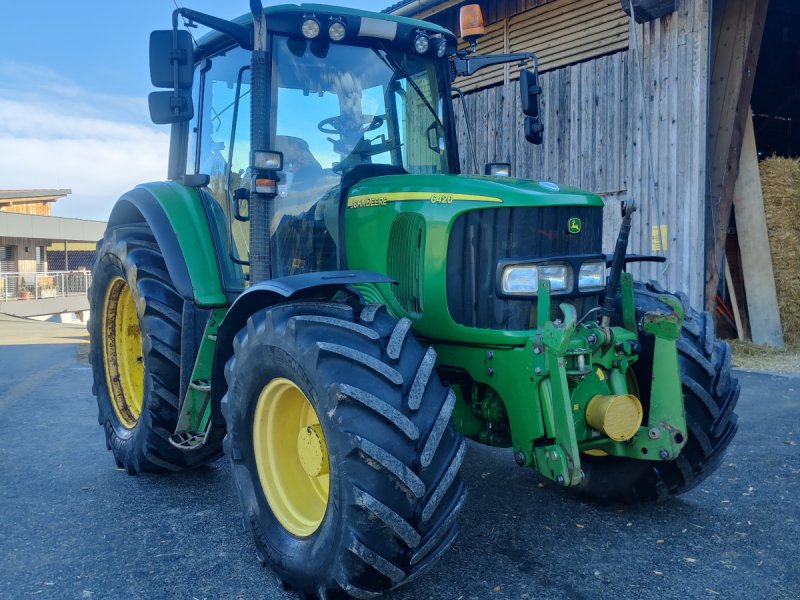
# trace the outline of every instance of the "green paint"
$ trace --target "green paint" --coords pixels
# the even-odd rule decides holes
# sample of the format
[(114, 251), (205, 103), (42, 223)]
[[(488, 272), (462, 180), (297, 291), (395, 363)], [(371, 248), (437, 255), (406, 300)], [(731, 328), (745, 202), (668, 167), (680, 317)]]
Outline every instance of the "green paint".
[[(446, 306), (447, 248), (452, 222), (466, 211), (496, 207), (555, 206), (603, 206), (600, 197), (565, 187), (554, 193), (535, 182), (502, 178), (443, 175), (401, 175), (367, 179), (353, 187), (349, 196), (370, 200), (355, 202), (345, 213), (346, 239), (348, 267), (387, 273), (389, 235), (395, 218), (405, 213), (418, 213), (424, 217), (419, 273), (420, 297), (425, 298), (423, 314), (410, 314), (398, 303), (388, 284), (358, 286), (366, 302), (383, 301), (395, 316), (411, 318), (416, 336), (436, 347), (439, 357), (437, 365), (444, 379), (454, 384), (457, 400), (453, 416), (454, 425), (466, 436), (489, 445), (507, 446), (509, 437), (519, 464), (536, 468), (542, 475), (567, 486), (581, 482), (581, 451), (597, 447), (610, 454), (649, 460), (663, 460), (662, 448), (675, 457), (686, 436), (677, 355), (674, 338), (680, 331), (679, 307), (673, 315), (645, 315), (644, 328), (657, 336), (654, 375), (663, 385), (654, 386), (649, 422), (630, 442), (616, 443), (592, 430), (585, 421), (586, 406), (595, 395), (629, 394), (627, 372), (637, 359), (634, 342), (638, 340), (632, 277), (626, 273), (621, 278), (623, 326), (604, 330), (594, 321), (577, 324), (575, 308), (568, 303), (560, 304), (561, 320), (550, 321), (552, 300), (548, 280), (541, 280), (537, 305), (537, 330), (499, 331), (466, 327), (453, 322)], [(656, 420), (660, 438), (652, 439), (650, 433)], [(582, 229), (582, 223), (566, 223), (570, 230)]]
[(206, 324), (190, 379), (190, 383), (185, 395), (176, 427), (175, 433), (200, 434), (205, 433), (210, 423), (211, 412), (210, 393), (211, 378), (218, 328), (227, 313), (227, 309), (213, 309)]
[[(387, 202), (382, 204), (345, 209), (345, 231), (355, 233), (346, 236), (347, 267), (387, 273), (388, 251), (387, 240), (395, 217), (406, 212), (418, 213), (424, 216), (425, 230), (422, 251), (423, 259), (419, 273), (421, 296), (426, 299), (425, 309), (421, 316), (409, 313), (398, 303), (388, 283), (376, 287), (393, 315), (412, 319), (416, 335), (436, 340), (482, 346), (501, 345), (524, 346), (530, 335), (530, 331), (509, 331), (471, 328), (455, 323), (449, 315), (446, 299), (446, 272), (447, 246), (452, 224), (458, 216), (468, 211), (490, 207), (564, 206), (604, 206), (599, 196), (564, 186), (556, 193), (534, 181), (496, 177), (480, 177), (456, 175), (397, 175), (372, 178), (358, 183), (351, 189), (349, 196), (372, 196), (429, 193), (429, 199)], [(501, 203), (478, 200), (457, 199), (451, 202), (440, 202), (449, 195), (470, 196), (477, 198), (499, 198)]]
[(146, 190), (159, 202), (176, 234), (189, 274), (193, 289), (195, 302), (202, 307), (227, 306), (228, 302), (223, 287), (217, 260), (216, 251), (208, 221), (198, 191), (175, 182), (156, 182), (143, 184), (136, 187)]

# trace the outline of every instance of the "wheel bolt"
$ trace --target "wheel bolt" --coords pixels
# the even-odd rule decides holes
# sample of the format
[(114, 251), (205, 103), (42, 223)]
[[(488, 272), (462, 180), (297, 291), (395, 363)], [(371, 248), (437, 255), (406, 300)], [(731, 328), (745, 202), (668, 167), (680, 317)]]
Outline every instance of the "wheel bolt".
[(659, 452), (659, 454), (660, 458), (665, 460), (669, 458), (670, 454), (666, 449), (662, 448)]

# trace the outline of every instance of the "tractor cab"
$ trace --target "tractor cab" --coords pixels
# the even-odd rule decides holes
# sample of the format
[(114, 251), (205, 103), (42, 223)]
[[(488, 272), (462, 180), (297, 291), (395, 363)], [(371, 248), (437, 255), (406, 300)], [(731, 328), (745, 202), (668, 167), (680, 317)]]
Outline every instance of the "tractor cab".
[[(249, 205), (255, 174), (251, 168), (253, 115), (263, 122), (265, 149), (280, 160), (266, 177), (275, 182), (270, 220), (271, 277), (342, 268), (342, 211), (349, 190), (356, 182), (375, 176), (417, 174), (451, 174), (459, 172), (450, 94), (451, 65), (446, 58), (456, 52), (455, 35), (433, 24), (323, 5), (282, 6), (265, 9), (266, 89), (260, 91), (261, 109), (253, 110), (251, 57), (254, 33), (244, 17), (232, 23), (210, 23), (220, 29), (201, 39), (195, 50), (189, 37), (176, 35), (181, 52), (197, 66), (173, 91), (151, 94), (151, 113), (156, 122), (174, 122), (170, 178), (205, 182), (229, 221), (230, 258), (247, 269), (250, 246)], [(155, 32), (151, 40), (151, 66), (168, 60), (175, 51), (169, 32)], [(193, 113), (188, 130), (181, 121), (188, 114), (175, 109), (178, 94)], [(173, 146), (186, 142), (186, 164)], [(204, 23), (204, 16), (184, 9), (184, 16)], [(173, 82), (167, 73), (165, 83), (171, 87)]]

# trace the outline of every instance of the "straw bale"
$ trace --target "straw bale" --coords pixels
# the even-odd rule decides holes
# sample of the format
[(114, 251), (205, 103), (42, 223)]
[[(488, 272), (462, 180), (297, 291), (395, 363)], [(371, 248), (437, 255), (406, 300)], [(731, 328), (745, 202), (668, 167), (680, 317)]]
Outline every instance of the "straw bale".
[(779, 307), (785, 340), (787, 344), (800, 344), (800, 159), (788, 159), (773, 156), (760, 163), (760, 171), (773, 266)]

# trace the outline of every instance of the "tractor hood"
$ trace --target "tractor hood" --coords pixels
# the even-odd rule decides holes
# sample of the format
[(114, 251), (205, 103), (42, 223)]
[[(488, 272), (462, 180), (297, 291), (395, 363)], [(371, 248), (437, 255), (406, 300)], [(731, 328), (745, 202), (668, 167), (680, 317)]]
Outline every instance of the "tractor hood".
[(371, 178), (360, 181), (352, 187), (348, 195), (347, 208), (379, 207), (398, 202), (429, 202), (433, 204), (472, 203), (514, 206), (593, 206), (602, 207), (604, 203), (601, 197), (596, 194), (549, 182), (502, 177), (459, 175), (392, 175)]

